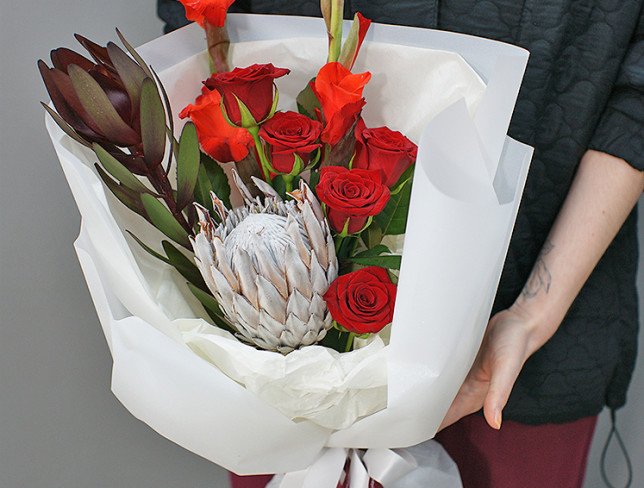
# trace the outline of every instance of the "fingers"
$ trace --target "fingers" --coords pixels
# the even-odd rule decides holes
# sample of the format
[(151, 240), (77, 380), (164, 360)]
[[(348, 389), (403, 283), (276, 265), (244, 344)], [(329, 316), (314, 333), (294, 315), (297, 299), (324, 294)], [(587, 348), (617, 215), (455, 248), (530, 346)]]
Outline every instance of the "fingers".
[(483, 404), (483, 401), (488, 390), (487, 384), (476, 380), (471, 374), (464, 382), (450, 407), (438, 430), (440, 430), (456, 422), (465, 416), (480, 410)]
[(489, 389), (483, 403), (484, 415), (488, 424), (493, 428), (500, 429), (502, 421), (502, 411), (508, 401), (510, 394), (523, 365), (522, 356), (516, 355), (516, 356), (497, 362), (492, 371)]

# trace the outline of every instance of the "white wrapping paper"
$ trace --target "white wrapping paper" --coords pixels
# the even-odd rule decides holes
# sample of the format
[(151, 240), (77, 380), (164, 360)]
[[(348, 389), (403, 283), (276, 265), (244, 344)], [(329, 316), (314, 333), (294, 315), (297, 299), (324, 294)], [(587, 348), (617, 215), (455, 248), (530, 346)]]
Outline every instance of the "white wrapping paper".
[[(76, 249), (114, 360), (112, 390), (131, 413), (174, 442), (239, 474), (299, 471), (309, 467), (326, 448), (391, 448), (412, 446), (432, 437), (474, 359), (489, 315), (533, 150), (505, 136), (527, 58), (525, 50), (493, 41), (429, 30), (373, 25), (356, 70), (367, 69), (375, 75), (367, 93), (367, 125), (386, 124), (420, 142), (396, 308), (390, 343), (387, 348), (375, 343), (373, 355), (354, 351), (356, 364), (337, 372), (346, 385), (358, 378), (357, 389), (328, 402), (346, 402), (331, 415), (309, 411), (311, 420), (292, 419), (283, 405), (296, 406), (298, 392), (285, 403), (278, 398), (285, 378), (256, 375), (250, 362), (241, 374), (233, 362), (215, 364), (240, 352), (225, 333), (209, 338), (198, 306), (168, 269), (129, 246), (121, 229), (129, 228), (148, 242), (159, 242), (158, 233), (111, 199), (90, 167), (94, 159), (47, 120), (48, 129), (82, 216), (82, 227)], [(175, 114), (194, 99), (197, 83), (206, 77), (203, 32), (193, 25), (143, 46), (138, 52), (159, 72), (171, 96)], [(264, 56), (294, 37), (306, 50), (324, 45), (324, 24), (318, 19), (230, 15), (232, 41), (266, 41)], [(454, 89), (440, 76), (432, 82), (445, 92), (435, 97), (415, 92), (413, 83), (431, 68), (417, 61), (434, 62), (450, 58), (447, 79), (463, 72), (462, 84)], [(324, 61), (320, 52), (320, 62), (310, 61), (313, 73), (292, 73), (280, 87), (284, 107)], [(375, 355), (381, 358), (371, 375), (350, 375), (360, 365), (367, 368)], [(246, 63), (268, 61), (295, 69), (274, 55), (266, 59), (249, 56)], [(377, 412), (355, 422), (341, 413), (348, 412), (356, 418), (365, 414), (364, 405)], [(271, 363), (276, 360), (257, 350), (252, 356)], [(235, 64), (244, 59), (241, 46), (233, 51)], [(468, 65), (451, 56), (429, 49), (459, 53)], [(380, 58), (382, 52), (396, 50), (400, 55)], [(364, 399), (349, 405), (360, 392), (367, 393)], [(194, 339), (211, 343), (195, 347)], [(258, 57), (260, 44), (252, 45)]]

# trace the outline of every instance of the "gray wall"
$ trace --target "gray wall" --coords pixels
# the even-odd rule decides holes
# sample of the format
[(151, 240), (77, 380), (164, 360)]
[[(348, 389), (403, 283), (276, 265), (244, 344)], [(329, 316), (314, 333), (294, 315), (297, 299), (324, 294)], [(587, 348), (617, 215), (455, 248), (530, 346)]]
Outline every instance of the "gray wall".
[[(133, 418), (109, 392), (111, 360), (71, 244), (79, 231), (79, 216), (43, 126), (43, 111), (36, 102), (47, 99), (34, 63), (39, 58), (47, 58), (49, 49), (63, 45), (73, 46), (72, 33), (76, 31), (101, 42), (114, 38), (113, 26), (119, 26), (136, 46), (161, 34), (161, 25), (155, 16), (155, 0), (88, 0), (0, 1), (0, 238), (0, 487), (5, 488), (215, 488), (227, 486), (222, 469), (170, 443)], [(643, 422), (635, 413), (644, 411), (644, 367), (640, 361), (629, 405), (619, 418), (634, 459), (644, 459)], [(589, 470), (588, 487), (600, 487), (595, 447)], [(637, 465), (637, 486), (644, 486), (644, 469)], [(605, 424), (600, 425), (595, 445), (604, 442)], [(613, 459), (610, 466), (619, 474), (620, 459)]]

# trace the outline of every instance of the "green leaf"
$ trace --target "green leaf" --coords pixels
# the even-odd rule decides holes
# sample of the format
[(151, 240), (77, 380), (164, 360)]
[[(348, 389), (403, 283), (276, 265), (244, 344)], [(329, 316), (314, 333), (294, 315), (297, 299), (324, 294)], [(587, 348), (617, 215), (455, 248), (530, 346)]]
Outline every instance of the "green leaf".
[(374, 221), (366, 230), (361, 233), (361, 238), (365, 246), (369, 249), (380, 244), (383, 238), (382, 230), (380, 228), (378, 224)]
[(382, 256), (359, 257), (349, 258), (348, 260), (356, 264), (363, 266), (377, 266), (389, 269), (394, 269), (399, 270), (400, 268), (402, 256), (396, 255), (386, 255)]
[(390, 249), (386, 245), (380, 244), (372, 248), (361, 252), (353, 256), (357, 258), (368, 257), (373, 257), (378, 256), (384, 253), (391, 253)]
[(130, 231), (126, 229), (126, 231), (138, 244), (142, 248), (151, 255), (156, 258), (169, 265), (171, 264), (168, 258), (155, 251)]
[(83, 107), (103, 134), (112, 142), (118, 145), (125, 146), (131, 146), (137, 144), (140, 140), (136, 132), (124, 122), (97, 81), (88, 73), (78, 66), (73, 64), (68, 66), (68, 73), (75, 91)]
[(128, 94), (133, 107), (139, 107), (140, 99), (141, 86), (146, 75), (142, 68), (119, 47), (112, 42), (109, 42), (106, 47), (110, 58)]
[(320, 179), (320, 175), (319, 171), (311, 171), (310, 176), (308, 184), (312, 191), (315, 193), (315, 191)]
[(121, 32), (117, 28), (116, 30), (117, 34), (123, 45), (125, 46), (127, 50), (138, 64), (144, 71), (149, 78), (153, 78), (153, 75), (150, 69), (143, 59), (127, 40), (125, 38)]
[(191, 248), (190, 242), (186, 231), (173, 216), (171, 212), (158, 200), (154, 196), (147, 194), (142, 194), (141, 199), (144, 207), (151, 221), (155, 227), (172, 240), (189, 249)]
[(317, 120), (316, 113), (316, 109), (321, 110), (321, 105), (312, 88), (310, 85), (316, 81), (314, 77), (298, 95), (296, 99), (299, 112), (304, 115), (314, 120)]
[(169, 242), (164, 240), (162, 243), (163, 248), (168, 258), (169, 263), (186, 279), (193, 285), (205, 291), (209, 290), (208, 289), (198, 268), (193, 261), (189, 259), (186, 255)]
[(168, 152), (168, 159), (166, 167), (166, 174), (169, 173), (173, 156), (176, 158), (178, 156), (177, 151), (177, 142), (174, 136), (174, 124), (171, 106), (167, 92), (156, 72), (151, 68), (155, 80), (160, 90), (163, 98), (168, 125), (166, 132), (166, 135), (170, 143), (170, 149)]
[(134, 212), (140, 215), (149, 221), (149, 219), (141, 201), (139, 194), (118, 183), (111, 178), (100, 165), (96, 164), (94, 165), (101, 179), (108, 188), (121, 203)]
[[(239, 109), (241, 118), (241, 127), (246, 128), (246, 129), (251, 128), (258, 127), (259, 123), (255, 120), (252, 114), (246, 105), (235, 95), (236, 100), (238, 104)], [(223, 102), (223, 96), (222, 98), (222, 104)], [(224, 108), (224, 113), (226, 113), (225, 110)]]
[(210, 191), (213, 191), (218, 198), (222, 201), (227, 208), (230, 208), (230, 195), (231, 191), (228, 179), (223, 169), (218, 163), (205, 153), (201, 153), (201, 160), (197, 182), (194, 193), (194, 197), (195, 201), (212, 211), (212, 200), (210, 196)]
[(340, 55), (337, 61), (349, 70), (356, 55), (358, 45), (360, 25), (357, 14), (354, 17), (349, 33), (344, 41)]
[(405, 233), (409, 207), (412, 185), (412, 177), (414, 169), (414, 164), (404, 172), (395, 186), (397, 193), (391, 195), (389, 202), (383, 211), (374, 218), (375, 221), (382, 231), (383, 235), (399, 235)]
[(139, 193), (151, 193), (149, 189), (128, 169), (123, 165), (99, 144), (93, 143), (92, 148), (105, 170), (118, 181), (123, 185), (133, 191)]
[(59, 114), (48, 105), (42, 102), (41, 104), (56, 123), (67, 135), (77, 142), (89, 148), (91, 147), (91, 144), (79, 135)]
[(194, 192), (198, 177), (200, 164), (200, 152), (198, 139), (196, 129), (193, 123), (187, 122), (182, 131), (179, 142), (179, 149), (177, 161), (177, 204), (179, 209), (185, 208), (188, 204), (192, 202), (194, 197)]
[(166, 125), (165, 111), (155, 82), (150, 78), (144, 78), (141, 88), (140, 112), (141, 126), (141, 134), (146, 164), (152, 169), (162, 162), (165, 153)]
[(188, 282), (188, 287), (195, 297), (199, 300), (206, 310), (217, 326), (234, 334), (237, 332), (228, 322), (225, 318), (215, 298), (208, 293), (189, 283)]

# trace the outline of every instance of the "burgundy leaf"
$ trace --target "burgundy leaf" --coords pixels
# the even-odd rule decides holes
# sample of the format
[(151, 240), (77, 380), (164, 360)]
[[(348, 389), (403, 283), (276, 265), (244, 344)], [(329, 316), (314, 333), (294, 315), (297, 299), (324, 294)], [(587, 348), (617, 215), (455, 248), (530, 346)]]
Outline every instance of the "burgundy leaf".
[(77, 40), (90, 54), (96, 62), (106, 67), (110, 71), (115, 72), (114, 68), (106, 48), (99, 45), (79, 34), (74, 34), (74, 36)]
[(104, 91), (112, 105), (117, 111), (121, 118), (129, 125), (132, 118), (131, 102), (128, 93), (119, 81), (110, 76), (106, 76), (103, 72), (96, 70), (90, 70), (89, 73)]
[(94, 63), (76, 52), (66, 48), (59, 48), (51, 51), (51, 59), (54, 67), (66, 73), (67, 73), (67, 67), (71, 64), (75, 64), (88, 71), (94, 66)]
[(52, 74), (56, 70), (49, 68), (42, 60), (38, 60), (38, 66), (44, 83), (50, 97), (57, 111), (63, 120), (68, 123), (71, 127), (84, 137), (93, 141), (98, 140), (102, 140), (101, 136), (91, 129), (87, 125), (66, 99), (55, 80)]

